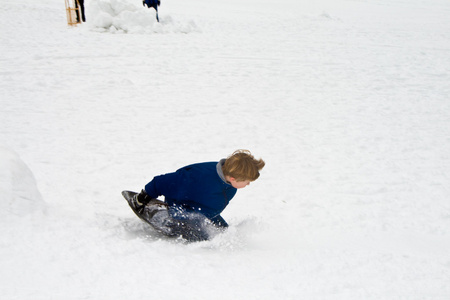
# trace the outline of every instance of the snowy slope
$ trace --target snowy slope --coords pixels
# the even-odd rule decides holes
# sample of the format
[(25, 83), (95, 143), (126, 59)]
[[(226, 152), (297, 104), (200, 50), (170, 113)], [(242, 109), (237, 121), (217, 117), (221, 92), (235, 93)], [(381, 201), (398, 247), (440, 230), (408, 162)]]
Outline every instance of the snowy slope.
[[(450, 2), (442, 0), (381, 1), (323, 0), (312, 2), (304, 0), (257, 1), (175, 0), (162, 1), (159, 24), (154, 21), (154, 12), (140, 6), (139, 0), (86, 0), (87, 23), (70, 29), (66, 24), (63, 0), (3, 0), (0, 9), (0, 193), (0, 283), (0, 296), (5, 299), (368, 299), (446, 300), (450, 298), (450, 65)], [(123, 189), (139, 190), (154, 176), (188, 164), (221, 159), (239, 148), (247, 148), (267, 162), (260, 179), (238, 193), (223, 214), (231, 229), (211, 241), (192, 244), (162, 238), (137, 219), (119, 194)]]

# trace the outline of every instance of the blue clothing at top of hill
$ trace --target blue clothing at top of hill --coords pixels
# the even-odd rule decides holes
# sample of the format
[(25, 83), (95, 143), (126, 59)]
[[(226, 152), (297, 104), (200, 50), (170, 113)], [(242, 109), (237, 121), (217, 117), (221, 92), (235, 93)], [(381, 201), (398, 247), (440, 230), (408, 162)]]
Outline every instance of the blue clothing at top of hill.
[(156, 0), (146, 0), (142, 2), (147, 5), (150, 9), (150, 7), (155, 7), (153, 8), (157, 9), (157, 7), (160, 3), (160, 1)]

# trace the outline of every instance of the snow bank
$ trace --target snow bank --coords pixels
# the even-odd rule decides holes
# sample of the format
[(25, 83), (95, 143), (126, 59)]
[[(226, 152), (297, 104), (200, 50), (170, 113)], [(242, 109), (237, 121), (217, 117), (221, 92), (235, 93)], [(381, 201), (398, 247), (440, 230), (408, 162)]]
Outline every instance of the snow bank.
[(45, 204), (38, 190), (34, 176), (30, 169), (28, 167), (15, 152), (5, 147), (0, 145), (0, 192), (2, 196), (0, 203), (0, 211), (2, 215), (2, 220), (4, 216), (12, 215), (23, 216), (35, 211), (43, 211)]
[(141, 1), (129, 0), (92, 0), (88, 9), (89, 26), (95, 31), (117, 33), (168, 33), (172, 32), (187, 33), (198, 31), (196, 24), (192, 21), (181, 23), (174, 22), (170, 16), (159, 17), (161, 22), (157, 22), (156, 17), (156, 11), (152, 8), (148, 8), (140, 5)]

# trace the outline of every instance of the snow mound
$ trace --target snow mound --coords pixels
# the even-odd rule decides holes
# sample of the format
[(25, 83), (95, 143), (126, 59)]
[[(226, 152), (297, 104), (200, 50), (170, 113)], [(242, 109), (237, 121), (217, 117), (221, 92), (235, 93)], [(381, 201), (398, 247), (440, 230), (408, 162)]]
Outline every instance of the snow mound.
[(45, 208), (45, 204), (38, 190), (34, 176), (30, 169), (28, 167), (15, 152), (5, 147), (0, 145), (0, 191), (1, 195), (0, 208), (2, 218), (10, 215), (23, 216), (36, 211), (41, 211)]
[(94, 31), (116, 33), (138, 33), (142, 34), (157, 33), (187, 33), (199, 31), (197, 26), (192, 20), (185, 23), (174, 22), (170, 16), (160, 16), (160, 23), (156, 19), (156, 11), (152, 8), (148, 8), (141, 5), (141, 1), (129, 0), (91, 0), (89, 10), (89, 24)]

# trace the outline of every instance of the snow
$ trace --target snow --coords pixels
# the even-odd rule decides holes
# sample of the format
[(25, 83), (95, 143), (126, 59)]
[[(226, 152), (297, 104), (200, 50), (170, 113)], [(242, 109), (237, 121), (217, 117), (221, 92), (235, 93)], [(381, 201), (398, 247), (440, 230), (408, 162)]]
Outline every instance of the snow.
[[(154, 10), (143, 8), (138, 0), (86, 0), (86, 24), (68, 28), (62, 0), (4, 0), (0, 9), (0, 191), (2, 195), (0, 205), (0, 294), (3, 299), (337, 299), (446, 300), (450, 298), (450, 57), (450, 3), (445, 0), (359, 0), (304, 0), (256, 1), (178, 0), (162, 1), (159, 13), (161, 23), (156, 23)], [(135, 217), (120, 194), (121, 190), (140, 190), (152, 177), (192, 163), (222, 159), (238, 148), (250, 149), (257, 158), (261, 157), (267, 162), (259, 180), (239, 192), (222, 215), (231, 224), (228, 231), (207, 242), (188, 244), (160, 236)]]
[(92, 30), (100, 32), (123, 33), (165, 33), (172, 32), (189, 33), (198, 30), (194, 21), (180, 23), (174, 22), (170, 15), (160, 22), (159, 24), (156, 19), (156, 10), (145, 7), (141, 5), (137, 5), (139, 1), (127, 0), (91, 0), (89, 10), (92, 20), (88, 24)]

